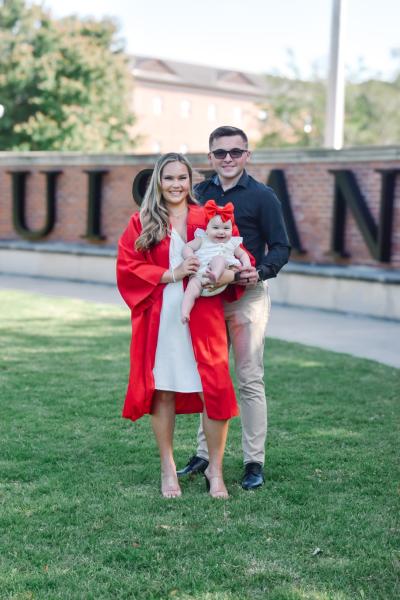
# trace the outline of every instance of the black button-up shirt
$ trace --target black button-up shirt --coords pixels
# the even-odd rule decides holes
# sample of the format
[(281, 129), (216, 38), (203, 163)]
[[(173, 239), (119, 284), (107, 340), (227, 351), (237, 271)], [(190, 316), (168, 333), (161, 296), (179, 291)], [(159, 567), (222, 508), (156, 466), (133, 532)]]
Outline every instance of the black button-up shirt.
[(251, 252), (254, 257), (262, 279), (274, 278), (279, 271), (288, 261), (290, 253), (290, 246), (287, 235), (280, 202), (271, 188), (257, 181), (244, 171), (236, 185), (224, 191), (217, 175), (196, 185), (195, 191), (198, 201), (202, 204), (213, 198), (218, 205), (223, 206), (229, 202), (233, 202), (235, 222), (243, 239), (244, 246)]

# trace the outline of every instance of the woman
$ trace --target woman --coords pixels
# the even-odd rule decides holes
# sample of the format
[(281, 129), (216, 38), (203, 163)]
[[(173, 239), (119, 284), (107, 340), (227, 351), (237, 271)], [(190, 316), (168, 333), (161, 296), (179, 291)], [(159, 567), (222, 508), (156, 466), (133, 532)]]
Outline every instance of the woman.
[(195, 204), (192, 194), (192, 168), (183, 155), (172, 153), (160, 157), (155, 166), (140, 212), (134, 215), (119, 242), (117, 266), (118, 287), (132, 314), (131, 364), (128, 388), (123, 411), (123, 417), (135, 420), (145, 414), (151, 414), (152, 425), (160, 453), (161, 465), (161, 492), (164, 497), (173, 498), (181, 495), (173, 454), (173, 436), (176, 413), (202, 412), (210, 459), (205, 474), (210, 495), (216, 498), (228, 498), (222, 474), (222, 463), (228, 427), (228, 419), (239, 413), (229, 372), (226, 333), (221, 295), (199, 299), (192, 311), (189, 325), (180, 321), (180, 310), (186, 278), (197, 271), (200, 261), (194, 256), (182, 259), (182, 250), (186, 242), (193, 239), (196, 228), (205, 228), (204, 210)]

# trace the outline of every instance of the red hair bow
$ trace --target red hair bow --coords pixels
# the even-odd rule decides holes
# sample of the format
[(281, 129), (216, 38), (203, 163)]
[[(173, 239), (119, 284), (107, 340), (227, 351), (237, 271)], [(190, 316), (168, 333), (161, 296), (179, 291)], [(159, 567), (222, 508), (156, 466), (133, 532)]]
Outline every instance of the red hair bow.
[(207, 223), (216, 216), (220, 216), (222, 221), (225, 222), (229, 220), (232, 221), (232, 225), (234, 222), (234, 207), (233, 203), (229, 202), (223, 207), (218, 206), (214, 200), (209, 200), (205, 203), (204, 207)]

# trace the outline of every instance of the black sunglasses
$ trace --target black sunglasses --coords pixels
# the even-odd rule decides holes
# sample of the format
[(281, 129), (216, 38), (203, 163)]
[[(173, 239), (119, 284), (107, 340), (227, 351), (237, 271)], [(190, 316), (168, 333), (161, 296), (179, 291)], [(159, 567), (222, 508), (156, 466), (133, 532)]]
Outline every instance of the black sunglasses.
[(211, 155), (212, 153), (216, 159), (225, 159), (228, 154), (229, 154), (232, 159), (239, 158), (241, 158), (242, 154), (248, 152), (248, 150), (244, 150), (239, 148), (234, 148), (230, 150), (221, 149), (217, 149), (213, 151), (210, 151)]

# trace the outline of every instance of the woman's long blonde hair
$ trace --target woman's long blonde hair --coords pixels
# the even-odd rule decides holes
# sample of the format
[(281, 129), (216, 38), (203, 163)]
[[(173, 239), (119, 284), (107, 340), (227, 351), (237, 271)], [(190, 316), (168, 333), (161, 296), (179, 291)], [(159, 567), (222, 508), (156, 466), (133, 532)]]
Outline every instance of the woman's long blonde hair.
[(136, 250), (144, 251), (149, 249), (161, 241), (168, 235), (170, 227), (167, 207), (161, 191), (161, 178), (163, 169), (168, 163), (175, 162), (179, 162), (187, 166), (190, 184), (188, 196), (188, 204), (197, 204), (192, 191), (193, 181), (193, 174), (191, 165), (185, 157), (178, 153), (168, 153), (161, 156), (156, 163), (140, 209), (140, 219), (142, 226), (142, 231), (135, 243)]

